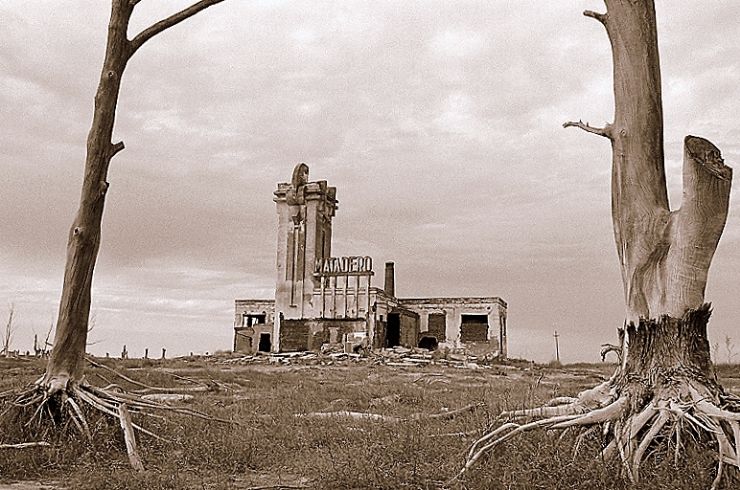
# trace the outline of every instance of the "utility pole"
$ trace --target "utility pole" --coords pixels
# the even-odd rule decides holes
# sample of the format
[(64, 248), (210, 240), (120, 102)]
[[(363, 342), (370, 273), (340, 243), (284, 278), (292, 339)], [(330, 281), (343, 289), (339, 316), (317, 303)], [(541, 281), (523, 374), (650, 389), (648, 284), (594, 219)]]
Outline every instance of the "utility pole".
[(556, 362), (559, 363), (560, 363), (559, 351), (559, 343), (558, 341), (559, 335), (556, 329), (553, 336), (555, 340), (556, 354)]

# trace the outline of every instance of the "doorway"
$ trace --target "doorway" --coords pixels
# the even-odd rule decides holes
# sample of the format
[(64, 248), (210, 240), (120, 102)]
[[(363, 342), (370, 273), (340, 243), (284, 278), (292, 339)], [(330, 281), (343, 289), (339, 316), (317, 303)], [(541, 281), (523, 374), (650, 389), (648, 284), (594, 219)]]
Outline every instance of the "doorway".
[(271, 333), (261, 333), (259, 340), (258, 351), (263, 352), (271, 352)]
[(400, 345), (400, 314), (396, 313), (390, 313), (388, 315), (386, 327), (386, 340), (385, 347), (391, 348)]

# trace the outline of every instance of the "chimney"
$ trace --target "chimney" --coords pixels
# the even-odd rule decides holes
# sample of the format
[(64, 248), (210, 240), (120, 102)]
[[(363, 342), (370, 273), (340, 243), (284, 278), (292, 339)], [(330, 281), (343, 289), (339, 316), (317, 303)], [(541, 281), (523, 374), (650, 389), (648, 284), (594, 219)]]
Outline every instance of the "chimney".
[(385, 262), (385, 268), (384, 289), (385, 293), (392, 297), (395, 297), (395, 281), (394, 262)]

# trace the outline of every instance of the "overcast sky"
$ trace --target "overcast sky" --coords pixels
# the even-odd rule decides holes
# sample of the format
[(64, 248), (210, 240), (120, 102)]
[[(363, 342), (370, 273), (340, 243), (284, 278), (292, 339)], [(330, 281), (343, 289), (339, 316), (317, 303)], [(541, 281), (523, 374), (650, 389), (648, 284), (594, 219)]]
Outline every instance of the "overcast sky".
[[(94, 279), (92, 353), (118, 355), (124, 343), (136, 357), (166, 347), (171, 355), (231, 348), (234, 298), (272, 298), (275, 278), (276, 215), (272, 195), (277, 182), (287, 181), (296, 162), (308, 163), (311, 180), (324, 179), (336, 187), (340, 206), (334, 221), (334, 255), (371, 255), (376, 265), (376, 285), (382, 286), (382, 262), (395, 260), (398, 296), (499, 296), (509, 303), (510, 354), (546, 362), (554, 357), (553, 330), (558, 329), (563, 361), (597, 361), (600, 343), (614, 341), (623, 317), (623, 297), (610, 219), (610, 146), (605, 139), (561, 126), (564, 121), (579, 118), (599, 125), (612, 118), (611, 58), (607, 36), (600, 24), (581, 15), (583, 9), (603, 9), (602, 1), (327, 1), (227, 0), (153, 39), (134, 56), (124, 76), (115, 133), (127, 146), (112, 162), (100, 253)], [(103, 1), (4, 0), (0, 6), (0, 326), (4, 326), (9, 305), (15, 304), (17, 330), (11, 347), (30, 351), (34, 332), (43, 337), (56, 316), (63, 273), (67, 232), (77, 207), (93, 98), (103, 54), (110, 5)], [(657, 1), (665, 116), (666, 166), (672, 204), (678, 205), (683, 136), (690, 133), (708, 138), (722, 150), (726, 163), (737, 168), (740, 157), (740, 2)], [(714, 304), (709, 340), (723, 342), (727, 334), (740, 345), (740, 192), (735, 190), (727, 226), (710, 271), (707, 299)], [(144, 0), (137, 9), (130, 36), (188, 2)]]

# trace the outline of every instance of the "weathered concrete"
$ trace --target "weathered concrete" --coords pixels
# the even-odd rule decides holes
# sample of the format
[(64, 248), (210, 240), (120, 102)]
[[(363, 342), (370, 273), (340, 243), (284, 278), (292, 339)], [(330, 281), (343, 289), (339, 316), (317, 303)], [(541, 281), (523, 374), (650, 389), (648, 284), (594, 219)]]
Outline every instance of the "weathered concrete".
[[(449, 298), (440, 297), (436, 298), (398, 298), (399, 304), (404, 307), (416, 312), (420, 315), (420, 330), (422, 334), (433, 331), (438, 333), (443, 323), (445, 330), (444, 339), (437, 339), (441, 342), (449, 342), (458, 348), (465, 343), (461, 329), (465, 315), (486, 315), (488, 327), (485, 338), (477, 338), (474, 333), (472, 337), (474, 342), (489, 342), (492, 351), (498, 351), (502, 357), (506, 357), (507, 353), (506, 319), (507, 313), (507, 303), (498, 297), (465, 297)], [(434, 324), (430, 326), (430, 319), (434, 319)], [(475, 330), (474, 326), (471, 330)]]
[(274, 351), (319, 350), (324, 343), (337, 344), (342, 342), (345, 335), (364, 332), (363, 341), (374, 348), (398, 346), (417, 347), (423, 337), (426, 345), (475, 346), (478, 350), (506, 357), (506, 303), (498, 297), (418, 298), (403, 299), (395, 297), (395, 267), (393, 262), (386, 262), (383, 288), (372, 287), (372, 258), (365, 256), (331, 257), (332, 221), (337, 209), (336, 188), (328, 186), (326, 181), (308, 182), (308, 167), (302, 163), (295, 167), (291, 182), (278, 184), (274, 199), (278, 216), (275, 300), (237, 300), (234, 325), (235, 333), (234, 350), (249, 353), (267, 349)]
[(271, 341), (274, 334), (275, 308), (275, 300), (246, 300), (238, 299), (235, 303), (234, 329), (235, 333), (233, 350), (237, 352), (251, 353), (259, 351), (259, 342), (262, 334), (270, 334)]

